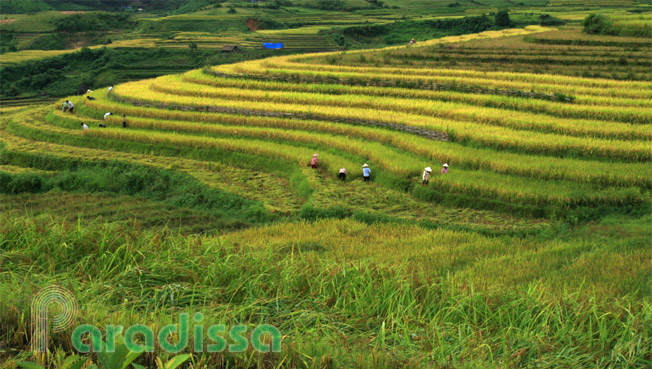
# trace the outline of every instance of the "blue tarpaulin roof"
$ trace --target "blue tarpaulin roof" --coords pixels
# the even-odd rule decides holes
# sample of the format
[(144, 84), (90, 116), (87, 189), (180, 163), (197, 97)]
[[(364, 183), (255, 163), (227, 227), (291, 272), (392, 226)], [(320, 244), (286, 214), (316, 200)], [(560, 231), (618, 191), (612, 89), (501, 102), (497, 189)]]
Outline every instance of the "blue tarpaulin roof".
[(283, 43), (263, 43), (263, 45), (265, 48), (272, 49), (282, 49), (283, 47)]

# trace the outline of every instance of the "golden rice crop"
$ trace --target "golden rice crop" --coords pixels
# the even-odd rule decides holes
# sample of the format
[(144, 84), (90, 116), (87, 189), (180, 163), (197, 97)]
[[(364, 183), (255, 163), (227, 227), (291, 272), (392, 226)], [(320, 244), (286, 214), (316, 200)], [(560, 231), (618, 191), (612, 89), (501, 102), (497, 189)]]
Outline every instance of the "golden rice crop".
[(281, 77), (298, 76), (307, 80), (317, 78), (339, 80), (351, 79), (364, 80), (411, 81), (423, 81), (445, 83), (457, 83), (463, 85), (474, 85), (486, 87), (553, 93), (558, 92), (569, 94), (576, 94), (633, 98), (649, 98), (652, 94), (649, 90), (650, 84), (646, 82), (618, 81), (603, 79), (561, 76), (554, 76), (542, 74), (507, 72), (489, 72), (449, 69), (425, 68), (361, 67), (320, 65), (318, 69), (309, 63), (290, 62), (290, 60), (305, 60), (297, 57), (286, 56), (260, 60), (255, 60), (235, 64), (216, 66), (211, 69), (216, 72), (231, 74), (243, 73), (253, 75), (277, 76)]
[[(279, 177), (273, 174), (259, 171), (252, 177), (250, 169), (243, 169), (215, 161), (210, 162), (179, 157), (173, 158), (147, 154), (137, 154), (112, 150), (103, 150), (31, 140), (10, 133), (0, 128), (0, 140), (5, 143), (7, 150), (13, 151), (37, 153), (45, 155), (76, 159), (105, 161), (110, 160), (117, 160), (165, 169), (175, 168), (174, 170), (186, 173), (209, 186), (253, 200), (262, 202), (265, 207), (272, 211), (286, 212), (297, 209), (300, 201), (290, 188), (288, 179)], [(42, 118), (46, 111), (38, 110), (35, 114), (21, 116), (20, 122), (33, 122), (33, 120)], [(270, 188), (280, 192), (278, 196), (267, 196)], [(77, 124), (81, 121), (64, 115), (65, 119), (74, 119)], [(91, 123), (87, 118), (82, 120), (94, 126), (95, 122)], [(263, 187), (266, 192), (260, 192)]]
[[(106, 111), (122, 112), (132, 117), (141, 117), (145, 119), (136, 123), (145, 128), (155, 128), (161, 123), (161, 119), (170, 120), (200, 122), (210, 122), (222, 124), (268, 127), (329, 133), (384, 143), (423, 157), (441, 162), (452, 161), (459, 165), (463, 165), (473, 168), (482, 168), (505, 174), (514, 174), (544, 179), (560, 179), (601, 184), (641, 185), (647, 187), (652, 183), (652, 171), (649, 165), (642, 163), (613, 163), (598, 161), (553, 158), (529, 155), (521, 153), (500, 152), (489, 149), (468, 147), (457, 143), (435, 141), (404, 133), (375, 128), (327, 122), (296, 119), (288, 119), (199, 112), (189, 112), (141, 107), (137, 107), (107, 100), (101, 99), (94, 101), (88, 101), (83, 105), (91, 107), (99, 117)], [(119, 124), (120, 118), (108, 118)]]
[[(45, 121), (14, 119), (3, 133), (3, 142), (16, 137), (24, 141), (21, 150), (30, 150), (27, 139), (33, 139), (35, 150), (83, 152), (96, 159), (103, 151), (87, 152), (82, 146), (99, 144), (99, 138), (121, 143), (111, 157), (145, 163), (153, 157), (155, 165), (169, 165), (178, 158), (129, 154), (129, 142), (163, 145), (221, 152), (230, 151), (269, 158), (297, 166), (311, 187), (320, 191), (314, 203), (332, 205), (341, 194), (338, 186), (325, 185), (340, 167), (348, 167), (352, 177), (360, 177), (359, 168), (366, 160), (381, 179), (373, 187), (391, 191), (417, 183), (424, 166), (438, 166), (444, 161), (452, 164), (452, 175), (436, 176), (431, 187), (439, 191), (513, 203), (567, 208), (579, 205), (629, 205), (644, 202), (652, 182), (649, 162), (652, 158), (649, 83), (519, 73), (464, 71), (441, 68), (400, 68), (376, 66), (335, 65), (341, 61), (406, 51), (405, 46), (379, 50), (290, 56), (213, 67), (213, 73), (252, 75), (253, 79), (216, 77), (210, 70), (116, 86), (111, 94), (97, 90), (94, 101), (78, 101), (78, 116), (53, 111)], [(261, 200), (265, 197), (246, 184), (219, 179), (208, 161), (179, 159), (175, 167), (242, 196)], [(573, 104), (499, 95), (492, 89), (571, 94), (576, 98)], [(435, 141), (405, 132), (373, 127), (375, 121), (397, 128), (417, 128), (452, 134), (452, 142)], [(437, 50), (428, 45), (469, 39), (510, 35), (511, 30), (421, 43), (413, 51), (422, 57)], [(476, 87), (479, 91), (466, 92), (409, 88), (421, 84), (446, 84), (461, 88)], [(270, 201), (264, 202), (268, 209), (298, 209), (298, 201)], [(322, 171), (312, 171), (305, 166), (315, 150), (321, 154)], [(94, 128), (105, 111), (116, 114), (106, 120), (109, 129)], [(288, 188), (287, 178), (268, 178), (273, 188)], [(246, 177), (246, 169), (222, 169), (222, 173), (235, 177)], [(128, 115), (129, 129), (121, 129), (119, 114)], [(79, 121), (92, 122), (90, 131), (79, 130)], [(470, 50), (480, 56), (494, 54), (485, 49)], [(369, 87), (364, 85), (387, 82), (387, 87)], [(541, 32), (538, 27), (517, 33)], [(186, 34), (187, 41), (202, 35)], [(394, 179), (404, 181), (400, 186), (393, 183)], [(377, 206), (392, 207), (389, 201)]]
[[(537, 205), (554, 203), (560, 205), (607, 203), (616, 205), (642, 201), (642, 195), (629, 189), (622, 190), (608, 187), (599, 189), (589, 185), (564, 182), (542, 181), (529, 178), (501, 175), (485, 171), (467, 171), (459, 168), (457, 176), (444, 176), (436, 185), (450, 192), (464, 193), (474, 196), (497, 198), (507, 201), (527, 202)], [(81, 136), (87, 135), (124, 141), (134, 141), (148, 143), (164, 143), (199, 148), (218, 148), (230, 151), (241, 151), (250, 154), (265, 156), (304, 165), (311, 156), (314, 149), (285, 144), (275, 141), (255, 139), (241, 139), (199, 136), (176, 133), (167, 133), (149, 130), (97, 129), (86, 131), (75, 131), (49, 126), (38, 126), (39, 131), (47, 131), (59, 134)], [(377, 155), (369, 159), (397, 175), (393, 170), (403, 170), (410, 163), (400, 163), (401, 157), (395, 154), (383, 159), (384, 151), (367, 151), (370, 155)], [(322, 165), (332, 169), (342, 166), (353, 168), (359, 167), (360, 164), (330, 152), (322, 158)], [(416, 177), (425, 163), (414, 168)], [(30, 123), (23, 123), (26, 128), (37, 129)], [(301, 135), (294, 135), (290, 139), (301, 139)], [(233, 132), (237, 138), (239, 132)], [(353, 172), (354, 177), (360, 175)]]
[(573, 151), (585, 156), (599, 156), (631, 160), (649, 161), (651, 156), (652, 150), (646, 142), (628, 142), (590, 138), (582, 138), (518, 130), (469, 122), (462, 122), (391, 111), (372, 111), (362, 108), (348, 108), (314, 105), (299, 105), (287, 103), (248, 102), (237, 99), (216, 99), (196, 97), (176, 96), (152, 91), (149, 87), (151, 80), (123, 84), (114, 88), (112, 95), (119, 99), (138, 101), (161, 106), (172, 105), (192, 107), (199, 109), (215, 107), (273, 112), (289, 115), (317, 116), (321, 119), (353, 119), (407, 125), (453, 134), (457, 141), (473, 141), (492, 147), (550, 154), (563, 153)]
[[(424, 90), (392, 87), (344, 85), (319, 83), (301, 84), (271, 80), (260, 80), (237, 78), (228, 78), (220, 77), (198, 70), (193, 70), (182, 75), (182, 80), (194, 84), (222, 87), (236, 87), (244, 89), (253, 89), (270, 90), (340, 94), (361, 94), (373, 96), (387, 96), (409, 98), (432, 98), (447, 101), (467, 101), (477, 103), (484, 103), (503, 96), (465, 93), (448, 90)], [(636, 107), (645, 107), (652, 108), (652, 102), (647, 98), (623, 98), (589, 95), (575, 95), (575, 103), (590, 105)], [(530, 103), (546, 104), (551, 102), (535, 100)]]
[[(256, 88), (248, 83), (246, 91), (239, 86), (213, 87), (184, 82), (179, 76), (156, 79), (149, 87), (153, 90), (172, 95), (195, 96), (281, 103), (309, 104), (360, 108), (364, 107), (380, 111), (403, 112), (454, 120), (475, 122), (521, 129), (573, 135), (627, 139), (652, 139), (652, 131), (645, 126), (607, 121), (588, 120), (591, 115), (585, 108), (546, 101), (498, 96), (474, 95), (446, 92), (440, 92), (420, 95), (424, 98), (415, 98), (417, 94), (407, 92), (406, 96), (390, 97), (367, 95), (366, 92), (373, 89), (366, 87), (354, 91), (358, 93), (337, 94), (297, 92), (291, 91), (271, 91), (263, 87)], [(576, 115), (584, 119), (561, 119), (542, 114), (560, 109), (573, 110), (572, 115)], [(619, 108), (627, 114), (636, 114), (637, 119), (647, 118), (647, 109)], [(480, 110), (478, 105), (488, 105)], [(386, 89), (393, 93), (395, 89)], [(562, 110), (558, 115), (565, 115)]]

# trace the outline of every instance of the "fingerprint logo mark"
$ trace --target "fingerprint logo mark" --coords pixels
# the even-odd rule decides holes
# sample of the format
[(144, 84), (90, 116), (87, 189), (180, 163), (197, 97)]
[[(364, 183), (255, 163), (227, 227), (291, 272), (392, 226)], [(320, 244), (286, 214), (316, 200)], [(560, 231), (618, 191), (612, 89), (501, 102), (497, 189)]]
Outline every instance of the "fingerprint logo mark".
[(77, 301), (69, 291), (59, 286), (48, 286), (39, 291), (32, 301), (31, 308), (32, 338), (32, 351), (46, 353), (49, 339), (48, 332), (50, 325), (53, 333), (64, 331), (72, 326), (78, 313)]

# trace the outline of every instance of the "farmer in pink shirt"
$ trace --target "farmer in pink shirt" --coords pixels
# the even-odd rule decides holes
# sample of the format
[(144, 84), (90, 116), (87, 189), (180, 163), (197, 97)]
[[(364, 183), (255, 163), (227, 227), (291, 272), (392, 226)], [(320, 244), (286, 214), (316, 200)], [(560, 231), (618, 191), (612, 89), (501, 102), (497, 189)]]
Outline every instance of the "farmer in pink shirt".
[(448, 164), (445, 163), (441, 166), (443, 167), (441, 173), (442, 174), (447, 174), (448, 172), (448, 166), (449, 168)]
[(311, 168), (316, 169), (318, 165), (318, 155), (319, 154), (315, 153), (312, 158), (311, 163)]

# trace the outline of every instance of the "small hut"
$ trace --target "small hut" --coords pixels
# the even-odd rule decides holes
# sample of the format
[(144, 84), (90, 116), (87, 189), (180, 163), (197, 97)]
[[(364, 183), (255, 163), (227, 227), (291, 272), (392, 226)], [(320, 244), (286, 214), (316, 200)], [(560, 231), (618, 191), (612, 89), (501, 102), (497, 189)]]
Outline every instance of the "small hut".
[(224, 52), (236, 52), (241, 50), (239, 46), (234, 44), (224, 44), (221, 51)]

